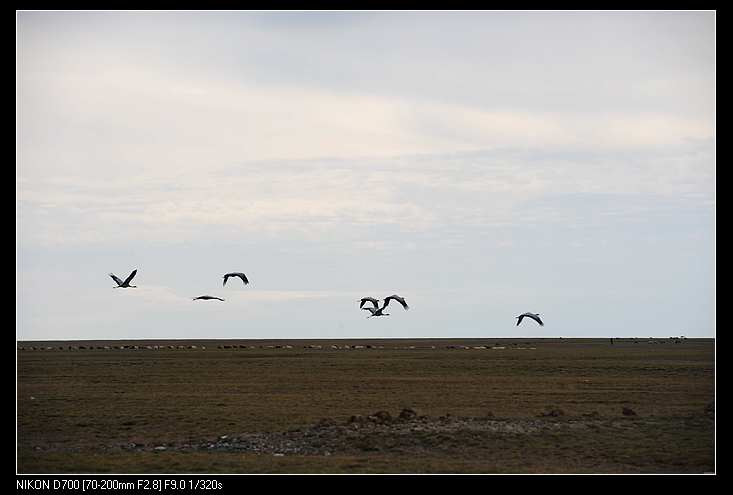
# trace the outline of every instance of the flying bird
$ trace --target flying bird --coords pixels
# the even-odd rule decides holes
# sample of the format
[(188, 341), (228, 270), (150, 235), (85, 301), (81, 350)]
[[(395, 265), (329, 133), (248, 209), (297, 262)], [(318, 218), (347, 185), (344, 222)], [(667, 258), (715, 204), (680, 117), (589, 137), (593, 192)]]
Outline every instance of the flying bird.
[(111, 272), (109, 275), (118, 285), (113, 288), (135, 288), (138, 286), (131, 286), (130, 283), (137, 273), (137, 269), (134, 269), (127, 278), (127, 279), (123, 281)]
[(516, 326), (520, 326), (519, 325), (524, 317), (527, 317), (536, 321), (539, 325), (544, 326), (544, 324), (540, 318), (539, 314), (535, 314), (527, 312), (520, 315), (516, 317), (518, 321)]
[(405, 299), (397, 295), (392, 295), (386, 298), (385, 297), (383, 309), (387, 307), (390, 301), (391, 300), (395, 300), (399, 302), (403, 307), (406, 310), (410, 309), (409, 308), (408, 304), (406, 303)]
[(195, 300), (210, 300), (214, 299), (222, 301), (224, 301), (224, 299), (218, 297), (207, 295), (201, 295), (203, 296), (199, 296), (192, 299)]
[[(388, 305), (391, 300), (396, 300), (403, 306), (405, 310), (410, 309), (405, 300), (405, 299), (397, 295), (392, 295), (384, 299), (384, 304), (380, 309), (378, 302), (379, 300), (369, 297), (362, 298), (360, 306), (361, 309), (370, 311), (371, 315), (366, 318), (378, 316), (389, 316), (390, 314), (384, 312)], [(375, 307), (364, 307), (366, 302), (372, 302)]]
[(223, 276), (223, 286), (225, 286), (227, 282), (227, 280), (231, 277), (240, 277), (244, 284), (245, 285), (249, 284), (249, 281), (244, 273), (238, 272), (230, 272), (232, 273), (228, 273)]

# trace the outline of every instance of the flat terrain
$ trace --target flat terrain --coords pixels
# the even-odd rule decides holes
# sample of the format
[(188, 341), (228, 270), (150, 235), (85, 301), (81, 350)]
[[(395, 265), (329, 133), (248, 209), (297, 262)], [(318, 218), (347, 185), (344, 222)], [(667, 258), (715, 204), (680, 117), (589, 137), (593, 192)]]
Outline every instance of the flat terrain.
[(593, 339), (488, 339), (446, 340), (173, 341), (17, 342), (17, 473), (652, 473), (699, 473), (715, 471), (714, 374), (714, 340), (710, 339)]

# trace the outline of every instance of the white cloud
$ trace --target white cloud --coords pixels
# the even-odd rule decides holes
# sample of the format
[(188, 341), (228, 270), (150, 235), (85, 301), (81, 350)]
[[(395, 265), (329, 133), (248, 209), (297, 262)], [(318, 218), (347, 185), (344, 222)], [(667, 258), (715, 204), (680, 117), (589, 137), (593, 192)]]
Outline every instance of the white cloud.
[[(63, 172), (67, 167), (101, 174), (100, 160), (110, 161), (135, 172), (148, 168), (169, 171), (200, 169), (241, 160), (376, 157), (421, 153), (437, 153), (501, 147), (518, 147), (576, 149), (627, 149), (678, 145), (694, 140), (711, 139), (714, 135), (713, 122), (675, 115), (653, 114), (601, 114), (484, 110), (460, 105), (283, 86), (256, 86), (213, 79), (195, 81), (185, 87), (172, 75), (116, 65), (112, 68), (98, 67), (77, 72), (63, 71), (56, 75), (23, 73), (21, 107), (21, 136), (27, 158), (21, 169), (25, 174), (39, 166), (36, 162), (53, 159)], [(39, 142), (46, 144), (46, 154), (37, 150)]]
[[(714, 199), (714, 159), (711, 153), (688, 147), (670, 151), (612, 155), (601, 153), (548, 154), (541, 151), (502, 151), (441, 155), (416, 155), (384, 159), (267, 161), (249, 162), (206, 170), (184, 171), (166, 180), (160, 171), (109, 181), (81, 176), (20, 181), (21, 231), (24, 241), (48, 244), (132, 242), (136, 239), (158, 240), (199, 238), (203, 235), (225, 238), (238, 235), (313, 238), (352, 237), (360, 228), (396, 228), (404, 232), (426, 232), (436, 228), (507, 225), (514, 221), (523, 204), (544, 198), (590, 195), (644, 196), (650, 198), (668, 198), (673, 204), (708, 206)], [(537, 221), (560, 221), (548, 204)]]

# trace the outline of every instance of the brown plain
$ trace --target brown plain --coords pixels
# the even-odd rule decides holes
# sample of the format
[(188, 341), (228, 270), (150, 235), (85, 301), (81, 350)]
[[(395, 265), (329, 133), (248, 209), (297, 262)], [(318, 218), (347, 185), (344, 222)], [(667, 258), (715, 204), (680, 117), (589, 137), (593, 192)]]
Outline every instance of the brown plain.
[[(607, 473), (699, 473), (715, 471), (714, 374), (715, 342), (711, 339), (603, 339), (487, 339), (223, 341), (132, 341), (18, 342), (17, 363), (17, 473)], [(314, 432), (323, 435), (324, 448), (303, 454), (273, 454), (272, 450), (231, 449), (219, 439), (258, 433), (277, 435), (295, 431), (304, 438)], [(391, 433), (389, 425), (359, 430), (353, 420), (383, 410), (395, 417), (409, 407), (421, 418)], [(459, 419), (489, 426), (462, 428)], [(337, 425), (329, 430), (308, 429), (320, 424)], [(527, 424), (542, 426), (539, 431), (520, 427)], [(139, 349), (114, 349), (121, 345), (136, 345)], [(343, 446), (332, 444), (344, 432)]]

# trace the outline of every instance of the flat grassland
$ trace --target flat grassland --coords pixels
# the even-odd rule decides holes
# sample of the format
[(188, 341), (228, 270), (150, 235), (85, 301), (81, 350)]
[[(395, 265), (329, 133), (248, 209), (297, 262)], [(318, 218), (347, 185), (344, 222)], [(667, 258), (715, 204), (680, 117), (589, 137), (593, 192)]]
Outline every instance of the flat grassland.
[(17, 472), (23, 474), (60, 473), (697, 473), (715, 472), (714, 371), (714, 339), (602, 339), (489, 339), (465, 339), (257, 341), (250, 340), (17, 342)]

